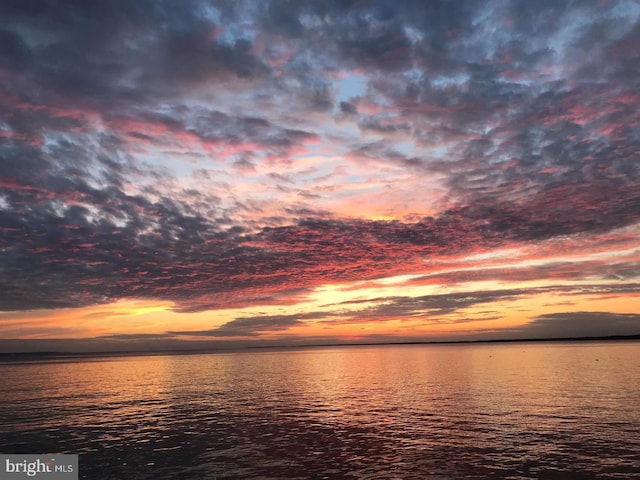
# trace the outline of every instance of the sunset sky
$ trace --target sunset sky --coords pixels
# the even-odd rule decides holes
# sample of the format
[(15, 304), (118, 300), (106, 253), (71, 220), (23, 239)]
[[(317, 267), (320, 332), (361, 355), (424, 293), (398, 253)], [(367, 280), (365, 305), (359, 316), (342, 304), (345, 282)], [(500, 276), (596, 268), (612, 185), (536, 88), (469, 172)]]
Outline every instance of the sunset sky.
[(0, 352), (43, 350), (80, 351), (218, 347), (252, 345), (586, 336), (640, 334), (640, 3), (629, 1), (211, 1), (2, 0), (0, 10)]

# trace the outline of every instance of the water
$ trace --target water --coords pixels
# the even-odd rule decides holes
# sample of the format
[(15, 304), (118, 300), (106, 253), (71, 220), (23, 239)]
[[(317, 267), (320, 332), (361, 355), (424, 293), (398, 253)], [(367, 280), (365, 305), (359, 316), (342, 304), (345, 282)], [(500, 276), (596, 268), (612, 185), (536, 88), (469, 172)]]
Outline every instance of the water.
[(0, 444), (1, 453), (80, 453), (80, 478), (95, 480), (108, 479), (441, 479), (503, 478), (516, 479), (640, 479), (640, 344), (636, 342), (593, 343), (535, 343), (464, 345), (347, 347), (260, 351), (204, 355), (117, 357), (1, 365)]

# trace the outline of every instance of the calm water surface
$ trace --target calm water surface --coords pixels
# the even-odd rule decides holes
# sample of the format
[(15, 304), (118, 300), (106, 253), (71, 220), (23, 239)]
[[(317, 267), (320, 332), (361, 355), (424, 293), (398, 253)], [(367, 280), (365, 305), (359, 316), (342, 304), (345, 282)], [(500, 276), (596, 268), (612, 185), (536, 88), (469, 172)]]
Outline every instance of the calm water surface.
[(598, 343), (577, 343), (346, 347), (261, 351), (205, 355), (121, 357), (1, 365), (0, 453), (80, 453), (80, 478), (95, 480), (106, 479), (429, 479), (503, 478), (516, 479), (640, 479), (640, 342)]

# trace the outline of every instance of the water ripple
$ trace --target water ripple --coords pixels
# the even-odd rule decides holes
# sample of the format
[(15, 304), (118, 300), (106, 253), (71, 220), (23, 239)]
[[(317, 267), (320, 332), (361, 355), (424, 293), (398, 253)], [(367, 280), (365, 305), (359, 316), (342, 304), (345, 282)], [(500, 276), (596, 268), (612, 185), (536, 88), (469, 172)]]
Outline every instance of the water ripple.
[[(0, 365), (5, 387), (0, 408), (0, 451), (7, 453), (79, 452), (82, 478), (94, 480), (119, 479), (395, 479), (539, 479), (628, 479), (640, 477), (640, 419), (635, 402), (640, 396), (640, 388), (630, 372), (640, 371), (640, 358), (636, 344), (549, 345), (501, 345), (430, 347), (425, 346), (316, 349), (211, 355), (112, 358), (99, 361), (9, 365)], [(598, 367), (609, 373), (587, 382), (582, 368), (598, 356)]]

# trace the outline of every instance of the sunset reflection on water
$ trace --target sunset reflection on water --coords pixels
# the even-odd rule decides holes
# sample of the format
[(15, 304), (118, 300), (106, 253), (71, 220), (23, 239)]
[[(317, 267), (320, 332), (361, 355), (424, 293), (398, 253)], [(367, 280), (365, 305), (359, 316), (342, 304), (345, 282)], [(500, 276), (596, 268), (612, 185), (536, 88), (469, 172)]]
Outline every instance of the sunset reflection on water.
[(0, 450), (7, 453), (79, 452), (82, 478), (310, 478), (427, 478), (438, 474), (442, 478), (537, 478), (556, 475), (577, 478), (631, 478), (640, 472), (640, 415), (635, 405), (640, 392), (635, 376), (640, 366), (638, 342), (619, 343), (525, 343), (472, 345), (335, 347), (249, 351), (223, 354), (90, 358), (42, 363), (1, 364), (6, 399), (0, 406)]

